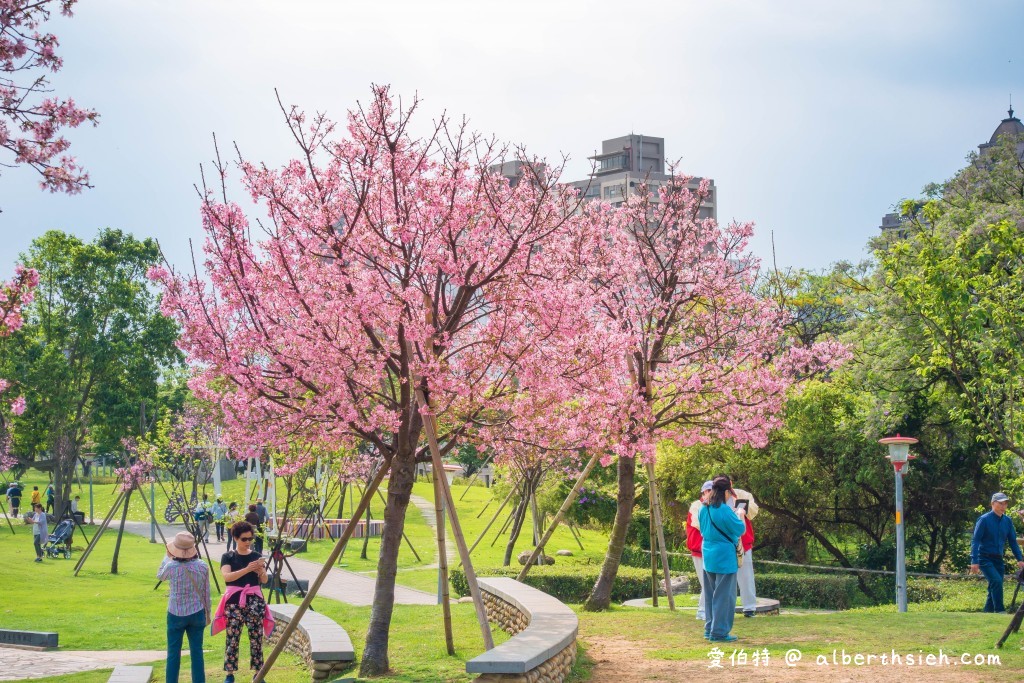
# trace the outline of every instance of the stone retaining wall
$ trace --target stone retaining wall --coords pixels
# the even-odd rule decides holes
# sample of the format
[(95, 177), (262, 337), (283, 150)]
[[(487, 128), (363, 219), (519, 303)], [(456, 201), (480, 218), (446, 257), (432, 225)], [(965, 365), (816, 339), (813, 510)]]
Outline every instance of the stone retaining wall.
[[(337, 660), (319, 661), (314, 661), (312, 655), (308, 637), (300, 628), (296, 628), (289, 640), (285, 650), (301, 658), (311, 672), (311, 681), (316, 682), (337, 678), (344, 671), (352, 666), (354, 662)], [(275, 625), (272, 633), (266, 640), (266, 645), (272, 647), (277, 643), (284, 629), (288, 623), (288, 619), (279, 614), (275, 614)]]
[[(474, 683), (561, 683), (568, 677), (576, 658), (577, 650), (576, 640), (572, 642), (552, 657), (531, 670), (521, 674), (495, 673), (483, 674), (474, 679)], [(514, 605), (484, 590), (483, 597), (488, 619), (513, 636), (524, 630), (529, 624), (528, 617)]]

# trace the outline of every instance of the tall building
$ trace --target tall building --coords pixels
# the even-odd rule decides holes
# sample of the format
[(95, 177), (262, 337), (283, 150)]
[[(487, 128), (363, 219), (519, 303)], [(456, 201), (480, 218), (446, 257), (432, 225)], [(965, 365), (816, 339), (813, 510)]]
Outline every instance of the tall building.
[[(1000, 138), (1009, 135), (1018, 139), (1017, 151), (1020, 158), (1024, 162), (1024, 124), (1014, 116), (1014, 111), (1011, 105), (1008, 111), (1008, 117), (1000, 122), (987, 143), (978, 144), (979, 154), (979, 162), (985, 158), (991, 148), (997, 145)], [(893, 234), (900, 238), (906, 237), (908, 228), (912, 218), (895, 212), (884, 215), (879, 229), (884, 233)]]
[[(602, 141), (602, 152), (589, 158), (594, 162), (595, 168), (589, 178), (568, 183), (572, 187), (576, 188), (587, 201), (604, 200), (615, 206), (621, 205), (636, 189), (640, 184), (646, 181), (650, 191), (654, 191), (660, 186), (668, 183), (671, 178), (666, 172), (665, 146), (663, 138), (632, 134)], [(710, 192), (699, 213), (701, 218), (717, 218), (717, 190), (713, 180), (709, 179)], [(693, 190), (697, 189), (701, 178), (695, 178), (687, 185)]]

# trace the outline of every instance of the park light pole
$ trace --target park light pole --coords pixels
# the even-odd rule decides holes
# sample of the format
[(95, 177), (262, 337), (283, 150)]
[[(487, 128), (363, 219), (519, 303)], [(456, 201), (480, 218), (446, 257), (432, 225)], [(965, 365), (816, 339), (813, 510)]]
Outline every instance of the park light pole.
[(897, 545), (896, 550), (896, 558), (897, 562), (896, 573), (897, 603), (898, 611), (904, 614), (907, 610), (907, 588), (904, 523), (903, 516), (903, 469), (914, 456), (909, 454), (909, 448), (911, 444), (919, 443), (917, 439), (910, 437), (903, 437), (898, 434), (894, 437), (881, 438), (878, 442), (888, 446), (889, 452), (888, 456), (894, 468), (895, 482), (896, 511), (895, 516)]

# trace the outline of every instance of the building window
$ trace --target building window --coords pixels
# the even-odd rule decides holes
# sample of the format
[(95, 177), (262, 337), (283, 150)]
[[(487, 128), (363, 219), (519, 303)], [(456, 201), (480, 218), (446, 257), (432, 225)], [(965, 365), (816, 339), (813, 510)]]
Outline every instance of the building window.
[(626, 167), (626, 154), (621, 154), (599, 160), (599, 170), (602, 171), (621, 169)]

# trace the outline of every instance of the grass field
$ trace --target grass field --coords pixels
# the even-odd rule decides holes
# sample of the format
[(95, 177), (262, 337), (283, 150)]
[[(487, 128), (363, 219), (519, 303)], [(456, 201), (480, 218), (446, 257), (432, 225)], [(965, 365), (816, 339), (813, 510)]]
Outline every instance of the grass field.
[[(799, 610), (771, 618), (737, 619), (734, 633), (742, 639), (735, 646), (749, 653), (767, 651), (774, 667), (782, 667), (787, 651), (798, 648), (804, 657), (800, 677), (785, 680), (855, 680), (890, 681), (898, 672), (869, 667), (859, 673), (814, 665), (813, 659), (843, 650), (853, 653), (928, 653), (999, 655), (1000, 663), (948, 671), (935, 680), (1021, 680), (1024, 667), (1021, 635), (1014, 635), (1003, 650), (992, 649), (1010, 617), (964, 612), (979, 605), (985, 588), (977, 583), (964, 583), (961, 589), (940, 601), (910, 605), (909, 613), (900, 615), (892, 605), (827, 614)], [(59, 631), (62, 649), (163, 649), (166, 590), (152, 590), (163, 549), (140, 537), (125, 535), (119, 576), (107, 574), (115, 535), (106, 536), (78, 578), (71, 577), (74, 561), (51, 560), (35, 565), (28, 527), (19, 527), (16, 537), (0, 526), (0, 576), (4, 576), (4, 589), (0, 595), (0, 627)], [(572, 681), (680, 680), (707, 674), (710, 646), (702, 639), (702, 625), (691, 611), (615, 608), (605, 613), (588, 613), (575, 606), (580, 618), (580, 657)], [(380, 681), (469, 681), (463, 662), (483, 650), (471, 605), (453, 605), (457, 658), (444, 655), (438, 608), (429, 606), (400, 606), (395, 609), (390, 647), (393, 673)], [(436, 587), (434, 532), (417, 509), (411, 506), (406, 530), (421, 556), (419, 563), (405, 547), (400, 557), (399, 583), (431, 591)], [(315, 608), (345, 626), (360, 655), (371, 609), (350, 607), (325, 599), (316, 599)], [(469, 541), (476, 539), (500, 500), (478, 517), (491, 495), (489, 490), (474, 486), (457, 505)], [(576, 556), (558, 561), (570, 565), (600, 562), (605, 542), (599, 532), (583, 530), (585, 550), (581, 552), (568, 532), (558, 533), (549, 549), (570, 548)], [(380, 541), (370, 539), (367, 560), (358, 559), (362, 541), (354, 540), (343, 561), (349, 570), (373, 572)], [(474, 562), (479, 569), (500, 564), (505, 540), (489, 546), (497, 525), (474, 553)], [(306, 682), (309, 676), (296, 658), (285, 656), (271, 677), (277, 683)], [(220, 680), (224, 638), (206, 638), (209, 680)], [(747, 670), (739, 680), (780, 680), (783, 669)], [(93, 672), (59, 679), (79, 683), (106, 681), (107, 673)], [(309, 559), (326, 556), (329, 543), (311, 544)], [(912, 675), (925, 681), (934, 678), (937, 669), (919, 668)], [(419, 483), (415, 494), (432, 499), (432, 485)], [(679, 596), (680, 607), (691, 606), (697, 596)], [(530, 531), (527, 527), (518, 548), (527, 549)], [(163, 664), (155, 663), (156, 681), (162, 681)], [(466, 489), (455, 487), (456, 500)], [(507, 636), (496, 632), (499, 643)]]
[[(398, 560), (400, 584), (433, 592), (437, 586), (437, 548), (435, 532), (418, 509), (410, 503), (406, 516), (405, 533), (419, 557), (403, 541)], [(468, 544), (472, 545), (501, 505), (501, 499), (492, 495), (493, 489), (455, 484), (453, 490), (460, 521)], [(569, 549), (575, 554), (570, 563), (600, 563), (607, 545), (607, 538), (599, 531), (579, 529), (585, 550), (581, 551), (567, 527), (559, 527), (549, 544), (547, 552), (552, 553), (559, 549)], [(484, 568), (502, 565), (507, 533), (491, 545), (511, 511), (511, 503), (502, 512), (472, 555), (475, 566)], [(380, 537), (371, 537), (366, 544), (366, 559), (361, 558), (364, 543), (362, 539), (352, 539), (337, 566), (375, 577), (380, 545)], [(109, 510), (117, 495), (115, 483), (93, 484), (94, 517), (97, 525)], [(222, 496), (226, 502), (243, 501), (245, 494), (245, 480), (223, 481)], [(334, 544), (329, 540), (309, 542), (305, 558), (316, 561), (325, 560)], [(26, 501), (33, 485), (44, 491), (49, 480), (44, 472), (29, 470), (20, 480), (26, 487)], [(136, 492), (129, 501), (129, 520), (147, 521), (150, 516), (141, 497)], [(532, 548), (532, 519), (528, 514), (511, 560), (519, 553)], [(414, 494), (433, 502), (433, 485), (425, 480), (414, 485)], [(73, 493), (82, 497), (80, 508), (89, 517), (89, 488), (87, 480), (80, 490), (76, 482)], [(161, 518), (168, 499), (158, 484), (154, 489), (157, 517)], [(375, 496), (369, 512), (374, 519), (383, 519), (384, 501)], [(447, 531), (448, 546), (454, 554), (455, 544), (449, 523)], [(346, 516), (357, 502), (348, 495), (344, 507)], [(278, 512), (283, 515), (284, 500), (280, 500)], [(212, 483), (205, 488), (213, 500)], [(284, 491), (284, 480), (279, 477), (277, 485)], [(336, 499), (329, 516), (337, 514)]]

